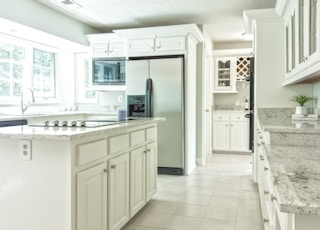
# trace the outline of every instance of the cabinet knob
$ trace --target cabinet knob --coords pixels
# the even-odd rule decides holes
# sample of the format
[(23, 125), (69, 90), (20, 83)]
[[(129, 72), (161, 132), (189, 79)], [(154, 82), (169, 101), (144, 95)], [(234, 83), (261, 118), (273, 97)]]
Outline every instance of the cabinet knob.
[(108, 173), (108, 169), (104, 169), (104, 173)]
[(147, 149), (143, 151), (145, 152), (143, 153), (148, 154), (146, 153), (150, 152), (150, 149)]
[(272, 193), (270, 198), (272, 202), (276, 200), (277, 200), (275, 196), (274, 196)]
[(264, 159), (264, 158), (261, 154), (260, 156), (260, 160), (263, 161)]
[(264, 195), (270, 194), (269, 193), (269, 191), (265, 190), (264, 191)]
[(263, 218), (263, 222), (266, 223), (270, 222), (269, 221), (267, 218)]
[(264, 167), (264, 171), (268, 171), (270, 169), (268, 167)]
[(111, 169), (116, 169), (116, 165), (111, 165)]

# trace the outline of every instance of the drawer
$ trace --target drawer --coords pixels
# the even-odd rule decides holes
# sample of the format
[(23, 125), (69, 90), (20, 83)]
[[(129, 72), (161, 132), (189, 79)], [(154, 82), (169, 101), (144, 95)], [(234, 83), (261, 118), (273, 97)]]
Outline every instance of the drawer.
[(118, 152), (123, 151), (129, 148), (129, 134), (121, 134), (123, 135), (114, 136), (109, 138), (108, 143), (109, 149), (109, 153), (107, 154), (112, 154)]
[(233, 114), (231, 115), (230, 116), (230, 120), (233, 121), (249, 121), (249, 118), (247, 118), (246, 119), (245, 114)]
[(156, 139), (157, 137), (157, 128), (155, 127), (150, 127), (152, 128), (147, 128), (146, 131), (146, 138), (147, 142), (149, 140)]
[(146, 138), (145, 137), (145, 130), (143, 129), (141, 130), (135, 131), (130, 133), (130, 146), (134, 146), (137, 145), (142, 144), (144, 143)]
[(79, 166), (98, 159), (103, 157), (107, 155), (107, 142), (105, 139), (101, 139), (103, 140), (100, 140), (88, 143), (78, 145), (77, 148), (77, 154), (78, 164)]
[(213, 114), (213, 120), (218, 121), (229, 121), (230, 115), (228, 114)]

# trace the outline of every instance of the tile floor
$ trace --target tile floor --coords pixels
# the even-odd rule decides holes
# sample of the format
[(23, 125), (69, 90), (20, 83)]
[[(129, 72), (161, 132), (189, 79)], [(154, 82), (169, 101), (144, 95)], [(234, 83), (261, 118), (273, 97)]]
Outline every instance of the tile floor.
[(228, 230), (263, 230), (263, 226), (257, 185), (252, 182), (251, 175), (251, 156), (247, 155), (218, 154), (214, 154), (208, 158), (205, 166), (198, 166), (190, 176), (158, 175), (158, 194), (134, 217), (121, 230)]

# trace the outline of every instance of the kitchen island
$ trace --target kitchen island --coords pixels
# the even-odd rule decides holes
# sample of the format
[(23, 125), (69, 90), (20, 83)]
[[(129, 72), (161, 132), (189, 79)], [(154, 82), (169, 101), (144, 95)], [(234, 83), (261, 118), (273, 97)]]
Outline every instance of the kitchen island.
[(262, 213), (266, 229), (293, 230), (314, 230), (319, 229), (320, 223), (320, 172), (319, 168), (320, 158), (319, 144), (320, 136), (320, 132), (318, 126), (318, 121), (291, 121), (291, 110), (270, 109), (258, 110), (258, 117), (259, 121), (257, 131), (257, 150), (258, 180), (262, 211)]
[(39, 127), (25, 125), (21, 126), (5, 127), (0, 129), (0, 229), (16, 230), (20, 229), (31, 230), (66, 230), (119, 229), (145, 205), (157, 191), (157, 122), (165, 120), (161, 118), (148, 118), (93, 128), (79, 127)]

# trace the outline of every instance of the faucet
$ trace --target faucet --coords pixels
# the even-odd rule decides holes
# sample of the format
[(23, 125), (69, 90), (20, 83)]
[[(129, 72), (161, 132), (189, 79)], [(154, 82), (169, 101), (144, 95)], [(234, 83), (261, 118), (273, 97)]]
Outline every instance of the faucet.
[[(34, 93), (32, 89), (31, 88), (27, 88), (23, 90), (21, 94), (21, 110), (22, 116), (26, 110), (27, 110), (29, 105), (30, 105), (31, 102), (33, 103), (35, 102)], [(24, 104), (24, 93), (27, 89), (28, 90), (31, 92), (32, 99), (33, 100), (28, 102), (29, 103)]]

